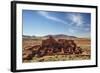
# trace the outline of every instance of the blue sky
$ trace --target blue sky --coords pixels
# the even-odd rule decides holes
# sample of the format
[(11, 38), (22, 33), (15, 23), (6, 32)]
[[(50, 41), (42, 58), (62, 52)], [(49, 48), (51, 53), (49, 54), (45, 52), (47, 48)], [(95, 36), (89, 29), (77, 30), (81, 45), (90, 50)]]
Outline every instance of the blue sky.
[(62, 34), (69, 35), (79, 37), (87, 37), (85, 38), (89, 37), (88, 38), (90, 37), (91, 27), (91, 14), (89, 13), (85, 13), (69, 12), (60, 12), (48, 11), (44, 11), (28, 10), (23, 10), (23, 17), (22, 15), (23, 23), (23, 35), (29, 35), (42, 36), (49, 35)]

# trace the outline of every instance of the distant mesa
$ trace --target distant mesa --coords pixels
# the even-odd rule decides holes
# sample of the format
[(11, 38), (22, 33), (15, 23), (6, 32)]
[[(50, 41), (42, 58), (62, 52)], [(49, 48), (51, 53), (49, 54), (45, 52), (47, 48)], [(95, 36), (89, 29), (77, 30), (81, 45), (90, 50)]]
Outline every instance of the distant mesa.
[(68, 39), (73, 38), (78, 38), (74, 36), (65, 35), (63, 34), (59, 34), (57, 35), (47, 35), (43, 37), (48, 38), (51, 36), (54, 38), (58, 39), (61, 38), (70, 38)]
[[(56, 39), (65, 38), (70, 39), (74, 39), (78, 37), (72, 36), (71, 36), (63, 34), (59, 34), (57, 35), (48, 35), (42, 36), (40, 37), (43, 38), (49, 38), (51, 36)], [(23, 35), (23, 38), (37, 38), (41, 36), (35, 36), (34, 35), (32, 36), (27, 35)]]

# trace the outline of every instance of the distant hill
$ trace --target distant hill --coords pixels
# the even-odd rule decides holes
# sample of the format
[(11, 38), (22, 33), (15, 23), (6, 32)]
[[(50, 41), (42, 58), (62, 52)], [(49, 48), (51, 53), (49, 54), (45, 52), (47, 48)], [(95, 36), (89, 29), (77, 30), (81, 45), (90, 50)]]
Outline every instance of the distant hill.
[(23, 38), (36, 38), (36, 36), (32, 36), (26, 35), (22, 35)]
[(74, 39), (78, 37), (72, 36), (61, 34), (57, 34), (59, 35), (48, 35), (40, 37), (41, 36), (33, 36), (23, 35), (23, 38), (40, 38), (45, 39), (50, 37), (51, 36), (56, 39), (62, 39), (60, 38), (67, 39)]
[(62, 38), (67, 39), (65, 38), (70, 39), (74, 39), (78, 37), (66, 35), (62, 34), (58, 34), (58, 35), (47, 35), (43, 37), (45, 38), (49, 38), (51, 36), (52, 36), (52, 37), (57, 39)]

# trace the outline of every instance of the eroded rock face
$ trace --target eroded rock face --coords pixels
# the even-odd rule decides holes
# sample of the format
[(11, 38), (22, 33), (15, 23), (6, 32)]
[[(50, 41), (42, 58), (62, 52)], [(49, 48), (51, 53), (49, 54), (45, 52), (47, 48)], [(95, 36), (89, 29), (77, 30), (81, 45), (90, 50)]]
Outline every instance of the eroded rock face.
[(48, 39), (44, 40), (42, 40), (42, 46), (41, 44), (42, 48), (47, 48), (54, 47), (58, 44), (56, 40), (52, 37), (50, 36)]
[(23, 58), (24, 60), (28, 60), (32, 59), (32, 51), (30, 50), (24, 50), (23, 53)]
[(80, 47), (78, 47), (74, 41), (75, 40), (71, 40), (61, 39), (55, 40), (54, 38), (50, 36), (48, 39), (44, 40), (42, 40), (42, 44), (38, 45), (32, 46), (26, 49), (24, 49), (23, 54), (23, 59), (26, 60), (32, 59), (32, 57), (37, 56), (38, 57), (42, 57), (46, 55), (61, 54), (78, 54), (82, 53), (82, 51)]

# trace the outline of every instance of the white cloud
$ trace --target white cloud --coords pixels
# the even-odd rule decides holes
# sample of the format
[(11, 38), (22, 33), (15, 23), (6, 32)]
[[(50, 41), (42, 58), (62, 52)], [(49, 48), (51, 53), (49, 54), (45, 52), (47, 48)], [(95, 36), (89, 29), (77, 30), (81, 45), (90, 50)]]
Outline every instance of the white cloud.
[(47, 12), (43, 11), (38, 11), (38, 13), (48, 19), (58, 22), (65, 24), (67, 24), (67, 23), (59, 18), (52, 16)]
[(72, 33), (76, 33), (76, 30), (74, 29), (70, 29), (72, 28), (68, 29), (69, 33), (74, 34)]
[(75, 24), (77, 26), (82, 26), (83, 24), (83, 19), (81, 15), (79, 14), (73, 13), (75, 14), (67, 14), (67, 18), (68, 18), (72, 21), (71, 24)]

